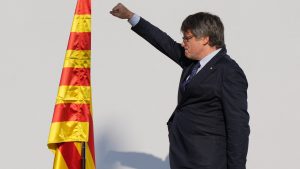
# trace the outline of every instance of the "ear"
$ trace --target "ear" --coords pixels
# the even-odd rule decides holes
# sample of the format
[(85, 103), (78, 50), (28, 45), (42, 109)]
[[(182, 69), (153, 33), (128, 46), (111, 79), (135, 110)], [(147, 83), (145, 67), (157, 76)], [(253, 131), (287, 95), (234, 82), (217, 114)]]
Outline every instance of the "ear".
[(201, 38), (201, 42), (204, 46), (205, 45), (209, 44), (209, 36), (206, 36)]

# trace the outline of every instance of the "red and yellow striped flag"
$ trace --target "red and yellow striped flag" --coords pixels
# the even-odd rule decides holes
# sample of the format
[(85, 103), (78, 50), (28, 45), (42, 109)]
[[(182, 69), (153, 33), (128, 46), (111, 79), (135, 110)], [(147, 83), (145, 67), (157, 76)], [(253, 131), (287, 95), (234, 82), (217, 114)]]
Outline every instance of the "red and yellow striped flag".
[(92, 112), (90, 68), (91, 44), (91, 0), (78, 0), (72, 26), (64, 62), (58, 93), (49, 135), (48, 144), (48, 148), (54, 152), (55, 154), (53, 169), (81, 169), (83, 164), (82, 157), (82, 143), (86, 143), (85, 156), (85, 169), (95, 169), (95, 157), (94, 144), (93, 127)]

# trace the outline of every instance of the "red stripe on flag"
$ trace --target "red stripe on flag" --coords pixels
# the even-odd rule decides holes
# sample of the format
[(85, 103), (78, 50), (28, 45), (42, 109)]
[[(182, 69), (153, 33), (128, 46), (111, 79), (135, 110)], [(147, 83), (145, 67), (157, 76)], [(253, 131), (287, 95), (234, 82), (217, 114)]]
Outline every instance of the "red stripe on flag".
[(70, 50), (91, 50), (91, 32), (71, 32), (70, 34), (69, 41), (67, 49)]
[(81, 157), (74, 143), (72, 142), (64, 142), (66, 143), (61, 143), (59, 147), (59, 151), (60, 151), (68, 167), (68, 169), (81, 169)]
[(53, 116), (52, 122), (57, 122), (72, 121), (87, 122), (91, 119), (89, 117), (91, 116), (90, 111), (90, 105), (88, 104), (78, 104), (70, 103), (66, 103), (64, 104), (59, 104), (55, 105), (55, 108)]
[(62, 73), (60, 82), (60, 86), (64, 85), (69, 86), (90, 86), (90, 68), (68, 68), (64, 67)]
[(75, 14), (91, 14), (91, 1), (89, 0), (78, 0), (77, 6), (76, 7)]

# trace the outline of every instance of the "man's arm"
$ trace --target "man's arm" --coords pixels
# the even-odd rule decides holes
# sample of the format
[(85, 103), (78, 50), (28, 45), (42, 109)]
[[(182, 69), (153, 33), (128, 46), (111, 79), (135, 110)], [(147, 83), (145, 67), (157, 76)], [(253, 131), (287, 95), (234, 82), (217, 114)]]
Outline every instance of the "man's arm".
[(222, 98), (226, 129), (227, 137), (227, 159), (228, 169), (246, 169), (246, 159), (248, 148), (248, 138), (250, 131), (249, 124), (249, 115), (247, 111), (247, 89), (248, 87), (247, 80), (243, 72), (237, 64), (235, 63), (233, 67), (229, 68), (225, 68), (224, 76), (223, 81), (223, 93)]
[[(188, 64), (192, 62), (184, 56), (184, 51), (183, 47), (164, 32), (150, 23), (141, 17), (138, 22), (131, 29), (146, 40), (156, 48), (178, 64), (183, 68), (184, 67), (188, 65)], [(110, 13), (115, 16), (121, 19), (131, 19), (134, 15), (134, 13), (129, 10), (123, 5), (119, 2), (113, 9)]]

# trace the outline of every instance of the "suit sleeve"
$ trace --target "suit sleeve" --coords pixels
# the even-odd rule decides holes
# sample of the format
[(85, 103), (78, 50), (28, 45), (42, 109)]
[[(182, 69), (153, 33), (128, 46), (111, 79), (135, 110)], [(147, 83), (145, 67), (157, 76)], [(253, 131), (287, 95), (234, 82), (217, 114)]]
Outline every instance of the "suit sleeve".
[(183, 68), (187, 66), (187, 65), (192, 62), (184, 56), (184, 49), (180, 44), (175, 41), (164, 32), (147, 21), (141, 17), (139, 22), (133, 27), (131, 29), (146, 40), (157, 49), (167, 56)]
[(249, 115), (247, 111), (247, 91), (248, 85), (247, 80), (242, 70), (238, 66), (234, 66), (236, 67), (230, 69), (226, 69), (223, 79), (222, 96), (223, 108), (225, 120), (226, 129), (227, 137), (227, 161), (228, 169), (246, 169), (246, 160), (248, 149), (248, 138), (250, 133), (249, 120)]

